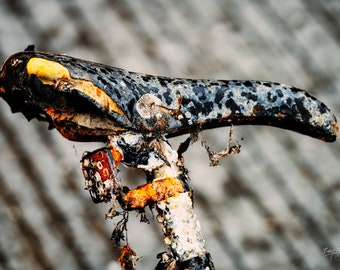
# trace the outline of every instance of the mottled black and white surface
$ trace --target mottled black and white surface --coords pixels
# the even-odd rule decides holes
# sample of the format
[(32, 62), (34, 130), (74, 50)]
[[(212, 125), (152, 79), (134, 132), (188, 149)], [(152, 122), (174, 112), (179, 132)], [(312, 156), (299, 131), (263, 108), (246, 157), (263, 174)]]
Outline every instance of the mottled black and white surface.
[[(231, 125), (267, 125), (294, 131), (329, 142), (334, 142), (338, 133), (338, 124), (334, 113), (322, 102), (307, 92), (292, 86), (273, 82), (250, 80), (222, 80), (190, 79), (159, 76), (133, 72), (65, 55), (28, 50), (11, 55), (2, 66), (0, 77), (1, 96), (9, 105), (13, 113), (22, 112), (28, 120), (36, 119), (46, 121), (68, 139), (75, 141), (108, 141), (108, 136), (119, 136), (125, 133), (131, 133), (155, 136), (163, 135), (170, 137)], [(58, 66), (58, 71), (43, 72), (32, 68), (32, 61), (44, 66)], [(59, 69), (63, 70), (64, 75), (59, 74)]]
[[(339, 27), (340, 3), (336, 1), (209, 1), (169, 1), (163, 4), (156, 1), (89, 1), (23, 0), (15, 1), (5, 0), (0, 3), (0, 61), (32, 44), (39, 50), (58, 52), (139, 72), (164, 76), (215, 79), (261, 80), (278, 82), (307, 90), (327, 105), (340, 117), (339, 46), (340, 42)], [(224, 160), (221, 166), (210, 168), (206, 151), (197, 143), (184, 155), (196, 194), (195, 206), (207, 243), (207, 249), (212, 255), (217, 269), (338, 269), (340, 256), (340, 206), (339, 142), (328, 144), (296, 133), (270, 127), (234, 127), (234, 140), (244, 137), (240, 154)], [(22, 114), (12, 114), (6, 102), (0, 100), (0, 269), (120, 269), (113, 263), (114, 257), (109, 239), (114, 221), (104, 221), (104, 215), (109, 206), (93, 204), (89, 195), (83, 188), (84, 182), (79, 165), (83, 151), (97, 149), (101, 144), (76, 143), (67, 141), (56, 131), (48, 131), (46, 124), (34, 120), (28, 123)], [(149, 225), (139, 223), (139, 218), (132, 216), (129, 228), (129, 243), (142, 257), (139, 269), (151, 269), (157, 264), (156, 253), (165, 250), (160, 226), (154, 221)], [(203, 136), (214, 150), (222, 150), (228, 139), (227, 128), (205, 132)], [(136, 186), (144, 183), (144, 176), (122, 168), (121, 177), (125, 185)], [(186, 137), (172, 140), (175, 146)]]

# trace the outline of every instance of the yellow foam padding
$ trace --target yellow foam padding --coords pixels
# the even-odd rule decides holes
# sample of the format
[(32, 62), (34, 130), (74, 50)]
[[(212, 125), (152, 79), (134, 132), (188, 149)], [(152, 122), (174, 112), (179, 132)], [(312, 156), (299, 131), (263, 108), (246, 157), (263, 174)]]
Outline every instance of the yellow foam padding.
[(93, 84), (93, 82), (89, 80), (79, 79), (72, 78), (67, 68), (61, 64), (57, 62), (41, 58), (31, 58), (28, 62), (26, 68), (28, 74), (37, 76), (44, 84), (55, 85), (61, 82), (63, 82), (59, 85), (65, 85), (81, 92), (88, 96), (99, 104), (106, 110), (112, 111), (119, 114), (124, 114), (117, 104), (101, 89)]
[(40, 79), (51, 81), (56, 81), (62, 79), (71, 79), (68, 69), (59, 63), (41, 58), (31, 58), (28, 62), (26, 67), (28, 75), (35, 75)]

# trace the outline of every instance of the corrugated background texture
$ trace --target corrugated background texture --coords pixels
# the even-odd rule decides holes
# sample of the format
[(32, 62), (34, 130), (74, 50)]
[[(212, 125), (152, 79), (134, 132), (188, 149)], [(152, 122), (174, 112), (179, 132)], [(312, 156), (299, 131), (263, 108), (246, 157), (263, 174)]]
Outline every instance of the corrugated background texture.
[[(164, 1), (146, 0), (140, 1), (1, 0), (0, 5), (0, 61), (32, 44), (39, 50), (57, 52), (104, 63), (135, 71), (160, 75), (199, 78), (240, 79), (259, 79), (286, 83), (309, 91), (327, 104), (340, 118), (340, 4), (339, 0), (235, 1), (212, 0)], [(243, 137), (241, 153), (223, 160), (221, 167), (210, 168), (206, 151), (197, 142), (185, 155), (196, 196), (195, 207), (206, 239), (207, 249), (211, 252), (217, 269), (340, 269), (340, 174), (339, 170), (340, 142), (329, 144), (298, 134), (274, 128), (245, 126), (235, 127), (234, 140)], [(48, 131), (46, 124), (33, 120), (29, 124), (21, 114), (12, 114), (7, 104), (1, 99), (0, 104), (0, 269), (120, 269), (114, 261), (117, 256), (109, 239), (115, 220), (103, 220), (109, 205), (93, 205), (84, 185), (79, 163), (83, 151), (96, 149), (99, 145), (65, 141), (56, 131)], [(157, 263), (156, 254), (165, 250), (160, 225), (155, 222), (150, 213), (151, 225), (139, 224), (139, 218), (132, 213), (128, 228), (130, 245), (143, 257), (139, 264), (139, 269), (153, 269)], [(206, 132), (202, 135), (215, 150), (222, 149), (228, 140), (228, 128)], [(145, 183), (144, 175), (122, 169), (123, 182), (131, 187)], [(333, 257), (324, 255), (324, 248), (334, 252)], [(172, 142), (176, 145), (184, 137)]]

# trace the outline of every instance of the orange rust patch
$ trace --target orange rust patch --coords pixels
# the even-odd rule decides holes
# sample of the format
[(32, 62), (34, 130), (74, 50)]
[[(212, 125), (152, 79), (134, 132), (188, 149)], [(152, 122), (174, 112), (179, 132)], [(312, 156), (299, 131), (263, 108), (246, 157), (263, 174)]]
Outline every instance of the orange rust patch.
[(82, 136), (86, 136), (87, 134), (87, 130), (84, 130), (77, 128), (72, 127), (71, 125), (65, 126), (64, 121), (70, 120), (68, 121), (72, 122), (74, 117), (75, 116), (59, 111), (59, 112), (52, 108), (46, 108), (45, 111), (48, 115), (52, 118), (54, 127), (58, 130), (63, 137), (69, 140), (76, 141), (78, 141)]
[(52, 108), (46, 108), (45, 111), (53, 120), (57, 120), (61, 121), (67, 119), (68, 117), (68, 115), (66, 114), (56, 112), (56, 110)]
[(118, 164), (123, 158), (123, 154), (116, 148), (112, 146), (110, 146), (110, 148), (113, 158), (115, 162), (115, 165), (118, 166)]
[(332, 125), (332, 127), (335, 137), (339, 136), (338, 135), (338, 131), (339, 131), (338, 127), (338, 123), (336, 122), (335, 121)]
[(138, 259), (140, 258), (136, 253), (130, 246), (126, 245), (126, 246), (121, 247), (121, 254), (119, 258), (117, 260), (120, 264), (122, 269), (129, 269), (130, 266), (130, 269), (132, 265), (130, 264), (135, 264)]
[(148, 204), (160, 201), (165, 200), (176, 195), (184, 190), (182, 183), (179, 179), (170, 177), (164, 179), (153, 181), (155, 182), (150, 183), (140, 186), (136, 189), (129, 191), (123, 198), (124, 203), (129, 207), (127, 208), (133, 209), (144, 208)]
[(46, 108), (45, 111), (48, 115), (52, 118), (54, 127), (60, 132), (62, 136), (70, 140), (77, 139), (75, 138), (77, 137), (72, 135), (76, 133), (75, 132), (73, 133), (68, 130), (66, 132), (66, 130), (63, 124), (58, 123), (61, 122), (69, 117), (69, 115), (61, 113), (56, 112), (56, 110), (52, 108)]

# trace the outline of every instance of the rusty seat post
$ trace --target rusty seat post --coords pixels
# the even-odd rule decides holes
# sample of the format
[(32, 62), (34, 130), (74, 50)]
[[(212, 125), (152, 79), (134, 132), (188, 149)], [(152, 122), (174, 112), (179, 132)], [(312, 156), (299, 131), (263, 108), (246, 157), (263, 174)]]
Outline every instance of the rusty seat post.
[(199, 222), (194, 212), (192, 198), (192, 191), (189, 185), (189, 178), (183, 165), (183, 158), (177, 151), (172, 148), (165, 137), (153, 137), (148, 138), (144, 136), (129, 134), (125, 136), (115, 137), (110, 138), (110, 146), (121, 151), (123, 155), (122, 162), (128, 166), (144, 170), (147, 176), (147, 184), (140, 186), (133, 190), (129, 190), (122, 198), (124, 208), (128, 210), (136, 210), (141, 209), (148, 205), (155, 206), (157, 213), (157, 221), (162, 224), (162, 228), (165, 242), (168, 246), (171, 253), (165, 253), (160, 256), (160, 261), (156, 269), (168, 269), (169, 265), (174, 264), (180, 269), (214, 269), (213, 263), (209, 254), (206, 249)]

